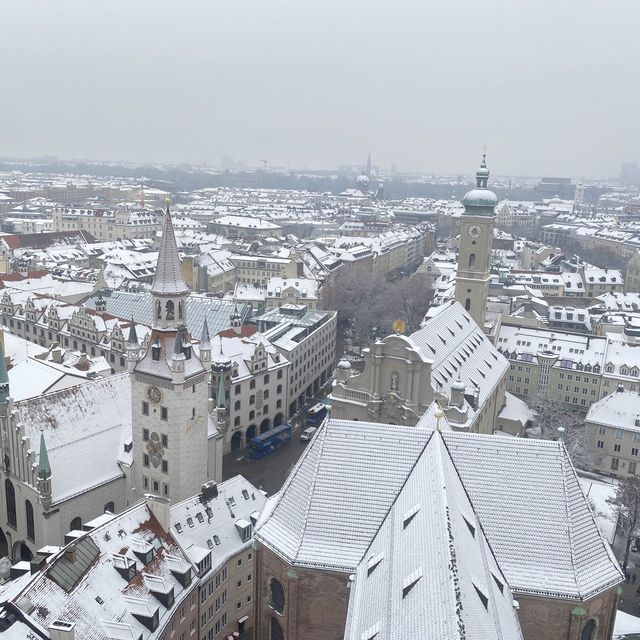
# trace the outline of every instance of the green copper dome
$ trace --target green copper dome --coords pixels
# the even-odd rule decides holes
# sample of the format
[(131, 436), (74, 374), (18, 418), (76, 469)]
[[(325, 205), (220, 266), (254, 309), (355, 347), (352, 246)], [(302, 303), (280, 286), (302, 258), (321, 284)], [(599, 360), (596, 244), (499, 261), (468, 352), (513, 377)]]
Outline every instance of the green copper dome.
[(483, 154), (481, 166), (476, 173), (476, 187), (465, 194), (462, 202), (465, 208), (465, 215), (474, 215), (491, 216), (495, 215), (494, 209), (497, 203), (497, 198), (496, 194), (487, 188), (487, 184), (489, 176), (489, 171), (486, 165), (486, 154)]

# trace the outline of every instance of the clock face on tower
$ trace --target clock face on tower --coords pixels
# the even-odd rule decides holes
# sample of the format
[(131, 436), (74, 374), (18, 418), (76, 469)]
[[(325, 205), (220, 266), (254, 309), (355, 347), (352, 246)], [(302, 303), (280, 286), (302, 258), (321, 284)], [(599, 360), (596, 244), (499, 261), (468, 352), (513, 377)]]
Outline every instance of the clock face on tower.
[(471, 238), (476, 239), (480, 237), (482, 233), (482, 231), (481, 227), (477, 225), (474, 225), (469, 228), (468, 233)]
[(147, 388), (147, 396), (152, 403), (158, 403), (162, 399), (162, 395), (160, 389), (153, 385)]

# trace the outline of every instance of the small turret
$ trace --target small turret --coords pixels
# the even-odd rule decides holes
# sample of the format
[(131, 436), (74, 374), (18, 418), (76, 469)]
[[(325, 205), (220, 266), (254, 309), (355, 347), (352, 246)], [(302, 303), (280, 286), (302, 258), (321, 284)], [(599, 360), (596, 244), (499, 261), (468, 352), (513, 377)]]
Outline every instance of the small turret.
[(231, 323), (231, 327), (238, 336), (241, 333), (242, 327), (242, 317), (239, 311), (237, 303), (236, 302), (233, 312), (230, 317)]
[(199, 355), (201, 361), (205, 367), (211, 362), (211, 346), (210, 337), (207, 320), (205, 318), (203, 326), (202, 333), (199, 346)]
[(51, 507), (51, 478), (52, 474), (43, 431), (41, 428), (40, 449), (38, 464), (37, 482), (42, 504), (45, 511), (49, 511)]
[(460, 409), (464, 406), (464, 396), (466, 385), (461, 380), (459, 374), (457, 380), (452, 384), (451, 389), (450, 398), (449, 402), (450, 406), (456, 407)]
[(218, 389), (216, 401), (215, 417), (218, 430), (222, 433), (226, 431), (228, 426), (228, 413), (226, 405), (226, 396), (224, 379), (224, 373), (219, 375)]
[(4, 404), (8, 402), (10, 393), (9, 386), (9, 380), (5, 357), (4, 338), (4, 332), (0, 336), (0, 403)]
[(185, 372), (185, 365), (186, 357), (184, 352), (181, 333), (177, 332), (171, 362), (171, 369), (173, 373), (173, 377), (174, 383), (180, 383), (184, 382)]
[(135, 324), (132, 317), (131, 321), (127, 343), (126, 354), (127, 352), (127, 367), (129, 372), (132, 372), (139, 357), (139, 344)]
[(106, 313), (106, 301), (103, 296), (102, 291), (100, 291), (99, 294), (98, 298), (95, 305), (95, 310), (97, 314), (102, 315)]
[(217, 408), (226, 408), (226, 395), (224, 381), (224, 376), (220, 374), (219, 379), (217, 397), (216, 404)]

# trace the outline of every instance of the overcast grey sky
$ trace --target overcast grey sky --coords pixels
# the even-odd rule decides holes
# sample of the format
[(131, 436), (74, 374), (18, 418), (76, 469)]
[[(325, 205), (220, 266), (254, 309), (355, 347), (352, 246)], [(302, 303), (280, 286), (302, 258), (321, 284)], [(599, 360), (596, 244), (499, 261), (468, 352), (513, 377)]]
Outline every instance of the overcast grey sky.
[(44, 154), (117, 160), (218, 163), (223, 153), (255, 164), (265, 158), (273, 165), (314, 168), (331, 167), (341, 163), (364, 163), (368, 149), (376, 165), (437, 172), (472, 172), (486, 142), (492, 170), (502, 174), (594, 176), (618, 175), (622, 160), (640, 161), (640, 2), (633, 0), (186, 0), (2, 0), (0, 7), (0, 57), (2, 68), (0, 155), (23, 157)]

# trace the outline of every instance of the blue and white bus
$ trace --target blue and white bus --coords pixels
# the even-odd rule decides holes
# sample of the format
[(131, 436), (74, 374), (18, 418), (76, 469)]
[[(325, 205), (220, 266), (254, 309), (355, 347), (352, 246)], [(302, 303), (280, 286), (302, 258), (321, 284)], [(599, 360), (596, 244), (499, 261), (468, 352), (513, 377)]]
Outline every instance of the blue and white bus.
[(327, 415), (330, 407), (325, 403), (321, 402), (308, 409), (305, 421), (305, 426), (310, 427), (319, 427)]
[(271, 430), (254, 437), (249, 442), (249, 450), (248, 455), (250, 459), (257, 460), (262, 458), (269, 454), (273, 451), (290, 442), (292, 435), (292, 426), (288, 423), (284, 423), (276, 427)]

